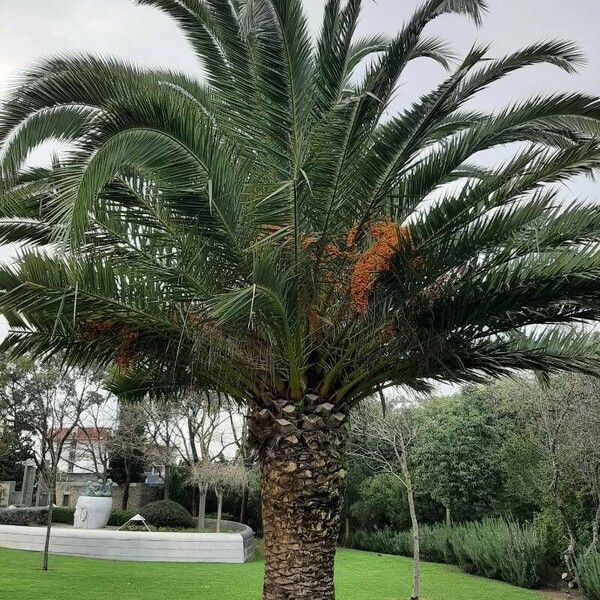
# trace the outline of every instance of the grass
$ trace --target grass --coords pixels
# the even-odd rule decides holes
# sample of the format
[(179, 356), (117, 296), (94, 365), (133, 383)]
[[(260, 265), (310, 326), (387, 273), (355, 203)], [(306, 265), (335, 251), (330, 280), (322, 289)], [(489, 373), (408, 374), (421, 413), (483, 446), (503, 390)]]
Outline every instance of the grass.
[[(256, 562), (243, 565), (145, 563), (107, 561), (60, 556), (50, 556), (50, 571), (46, 573), (39, 570), (41, 554), (31, 552), (0, 549), (0, 597), (12, 600), (112, 600), (117, 597), (132, 600), (180, 600), (198, 597), (204, 600), (259, 600), (262, 576), (262, 563)], [(337, 557), (337, 600), (403, 600), (409, 597), (411, 566), (410, 559), (349, 550), (340, 550)], [(423, 587), (421, 600), (540, 600), (539, 594), (510, 586), (506, 584), (467, 575), (454, 567), (425, 563), (422, 569)]]

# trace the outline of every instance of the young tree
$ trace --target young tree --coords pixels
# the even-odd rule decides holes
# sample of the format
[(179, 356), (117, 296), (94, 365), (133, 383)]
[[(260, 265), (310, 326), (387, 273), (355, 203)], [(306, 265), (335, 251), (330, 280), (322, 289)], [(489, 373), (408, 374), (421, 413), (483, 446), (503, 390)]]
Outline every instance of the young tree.
[(416, 511), (412, 469), (410, 463), (410, 455), (418, 430), (413, 408), (409, 403), (396, 400), (384, 410), (385, 400), (381, 394), (382, 404), (381, 411), (374, 406), (368, 405), (356, 415), (352, 422), (352, 439), (354, 443), (351, 449), (351, 453), (366, 459), (378, 470), (391, 476), (405, 489), (411, 522), (413, 549), (413, 574), (411, 600), (418, 600), (420, 593), (420, 542), (419, 523)]
[[(1, 239), (40, 245), (65, 241), (51, 257), (27, 251), (16, 265), (0, 270), (0, 308), (13, 327), (6, 346), (48, 354), (65, 348), (71, 362), (83, 365), (116, 363), (122, 371), (136, 371), (152, 392), (217, 391), (249, 407), (249, 442), (261, 460), (266, 600), (330, 600), (334, 597), (333, 568), (346, 475), (344, 422), (357, 404), (380, 389), (397, 385), (423, 390), (434, 380), (462, 382), (524, 369), (596, 371), (599, 344), (594, 331), (573, 325), (598, 319), (600, 206), (570, 199), (558, 208), (552, 185), (600, 165), (600, 100), (585, 94), (541, 94), (491, 113), (472, 109), (477, 93), (515, 70), (545, 62), (573, 72), (582, 56), (570, 42), (546, 41), (494, 60), (486, 48), (475, 46), (440, 85), (394, 116), (387, 112), (409, 62), (424, 56), (448, 65), (445, 43), (427, 34), (428, 25), (445, 14), (464, 14), (481, 23), (485, 0), (424, 0), (396, 36), (361, 39), (355, 35), (362, 2), (327, 0), (321, 32), (313, 43), (301, 0), (137, 0), (161, 9), (180, 25), (202, 65), (206, 81), (168, 71), (138, 69), (117, 60), (85, 56), (51, 59), (31, 69), (5, 101), (0, 118), (1, 167), (4, 191), (0, 199)], [(49, 169), (24, 169), (29, 150), (56, 136), (74, 148)], [(501, 165), (478, 166), (476, 154), (501, 146), (510, 148)]]
[(42, 566), (43, 571), (48, 569), (48, 558), (52, 519), (58, 472), (64, 449), (83, 412), (101, 400), (99, 378), (79, 371), (64, 372), (58, 360), (54, 359), (42, 364), (24, 358), (20, 363), (25, 366), (21, 377), (12, 379), (15, 393), (4, 397), (8, 410), (13, 414), (22, 411), (28, 415), (25, 428), (33, 440), (34, 459), (38, 470), (38, 502), (40, 497), (42, 485), (47, 491), (48, 516)]

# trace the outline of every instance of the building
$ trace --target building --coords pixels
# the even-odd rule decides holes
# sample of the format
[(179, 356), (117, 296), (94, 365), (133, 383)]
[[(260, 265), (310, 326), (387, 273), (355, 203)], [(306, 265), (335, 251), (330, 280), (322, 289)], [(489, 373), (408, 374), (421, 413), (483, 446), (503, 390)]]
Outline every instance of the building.
[(104, 473), (108, 466), (108, 443), (112, 435), (112, 430), (107, 427), (76, 427), (69, 433), (64, 429), (53, 434), (49, 434), (49, 438), (55, 446), (68, 435), (58, 466), (58, 474), (77, 474), (100, 475)]

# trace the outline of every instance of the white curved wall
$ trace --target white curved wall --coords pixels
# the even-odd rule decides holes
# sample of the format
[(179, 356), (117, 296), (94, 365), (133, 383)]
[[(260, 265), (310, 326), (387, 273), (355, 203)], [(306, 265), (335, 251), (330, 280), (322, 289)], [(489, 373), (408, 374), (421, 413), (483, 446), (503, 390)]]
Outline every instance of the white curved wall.
[[(105, 559), (135, 561), (243, 563), (254, 559), (254, 536), (251, 528), (240, 526), (240, 533), (180, 533), (158, 532), (127, 532), (108, 529), (96, 530), (85, 530), (70, 528), (53, 528), (50, 543), (50, 553)], [(43, 551), (46, 528), (4, 525), (0, 525), (0, 547), (25, 550)]]

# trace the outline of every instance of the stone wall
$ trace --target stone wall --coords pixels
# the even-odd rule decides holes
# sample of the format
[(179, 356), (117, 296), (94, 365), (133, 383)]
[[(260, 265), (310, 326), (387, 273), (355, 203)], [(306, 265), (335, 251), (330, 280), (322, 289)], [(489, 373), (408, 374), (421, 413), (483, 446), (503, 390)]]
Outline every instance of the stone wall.
[[(50, 541), (50, 553), (107, 559), (133, 561), (190, 562), (245, 563), (254, 559), (254, 534), (250, 528), (242, 526), (239, 533), (182, 533), (160, 532), (127, 532), (108, 529), (96, 530), (86, 530), (54, 527)], [(0, 547), (25, 550), (39, 550), (43, 547), (46, 528), (0, 525)]]
[(12, 481), (0, 481), (0, 507), (5, 507), (11, 504), (11, 497), (15, 491), (16, 482)]
[[(129, 490), (129, 496), (127, 510), (132, 511), (136, 511), (147, 504), (164, 498), (164, 484), (131, 483)], [(113, 489), (113, 506), (115, 510), (121, 509), (124, 487), (118, 486)]]
[[(130, 483), (128, 506), (126, 510), (133, 511), (137, 511), (143, 506), (153, 501), (162, 499), (164, 496), (164, 484)], [(75, 482), (62, 482), (57, 484), (57, 496), (56, 503), (60, 506), (67, 506), (74, 509), (78, 499), (85, 484), (82, 480)], [(121, 510), (124, 487), (122, 486), (116, 486), (113, 490), (113, 510)]]

